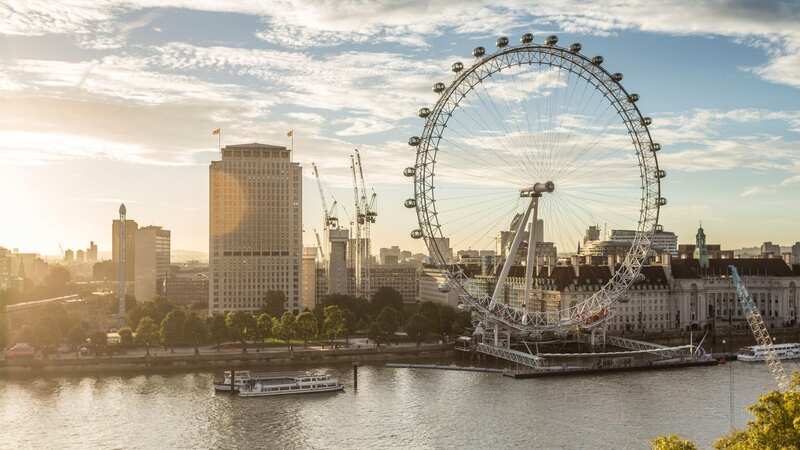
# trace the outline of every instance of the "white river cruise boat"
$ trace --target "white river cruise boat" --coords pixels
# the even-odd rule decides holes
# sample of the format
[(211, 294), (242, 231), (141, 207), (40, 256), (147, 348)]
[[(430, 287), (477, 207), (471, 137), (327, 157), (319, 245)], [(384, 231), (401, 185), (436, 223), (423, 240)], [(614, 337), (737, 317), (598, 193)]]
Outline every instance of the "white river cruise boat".
[(250, 382), (284, 377), (286, 374), (270, 373), (263, 373), (251, 372), (247, 370), (237, 370), (234, 374), (235, 379), (231, 384), (231, 371), (225, 371), (223, 375), (223, 380), (214, 380), (214, 387), (216, 391), (230, 392), (231, 390), (238, 391), (241, 387)]
[(295, 376), (284, 376), (252, 380), (244, 384), (239, 390), (239, 396), (244, 397), (256, 397), (321, 392), (330, 392), (343, 390), (344, 386), (337, 381), (339, 380), (326, 374), (315, 373)]
[[(760, 345), (741, 348), (737, 355), (737, 360), (744, 361), (765, 361), (766, 357), (766, 347)], [(800, 358), (800, 344), (796, 343), (788, 343), (784, 344), (777, 344), (773, 345), (778, 359), (796, 359)]]

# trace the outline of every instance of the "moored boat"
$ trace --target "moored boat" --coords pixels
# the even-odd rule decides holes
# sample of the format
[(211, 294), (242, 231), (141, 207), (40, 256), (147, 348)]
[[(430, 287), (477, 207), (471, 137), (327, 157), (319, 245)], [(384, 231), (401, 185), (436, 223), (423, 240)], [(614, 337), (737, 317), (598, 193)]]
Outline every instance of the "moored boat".
[[(214, 380), (214, 386), (215, 390), (224, 392), (237, 391), (244, 385), (250, 382), (264, 380), (281, 377), (281, 374), (271, 373), (263, 373), (251, 372), (247, 370), (236, 370), (232, 375), (231, 371), (225, 371), (222, 380)], [(230, 380), (233, 375), (234, 380)]]
[[(758, 345), (742, 348), (737, 354), (737, 360), (753, 362), (766, 360), (767, 347)], [(772, 346), (774, 349), (777, 357), (782, 360), (787, 359), (796, 359), (800, 358), (800, 343), (788, 343), (784, 344), (776, 344)]]
[(254, 397), (323, 392), (332, 392), (344, 390), (344, 385), (340, 384), (337, 379), (327, 374), (317, 373), (308, 374), (293, 376), (281, 376), (248, 381), (239, 388), (239, 396), (244, 397)]

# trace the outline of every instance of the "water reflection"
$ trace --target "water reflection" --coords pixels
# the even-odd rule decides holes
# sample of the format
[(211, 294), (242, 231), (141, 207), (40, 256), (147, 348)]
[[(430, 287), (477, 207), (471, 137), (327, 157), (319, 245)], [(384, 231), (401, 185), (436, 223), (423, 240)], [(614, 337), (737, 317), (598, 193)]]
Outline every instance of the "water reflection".
[[(244, 398), (212, 392), (213, 373), (192, 373), (101, 377), (62, 377), (0, 380), (0, 421), (6, 425), (0, 439), (0, 448), (227, 448), (248, 447), (277, 448), (478, 448), (642, 448), (653, 435), (676, 432), (707, 446), (728, 428), (728, 366), (654, 372), (531, 380), (515, 380), (494, 374), (385, 368), (381, 366), (362, 366), (359, 371), (359, 391), (352, 390), (352, 368), (347, 365), (328, 367), (348, 387), (344, 393), (258, 398)], [(743, 408), (774, 385), (765, 366), (735, 362), (737, 425), (743, 425), (747, 418)]]

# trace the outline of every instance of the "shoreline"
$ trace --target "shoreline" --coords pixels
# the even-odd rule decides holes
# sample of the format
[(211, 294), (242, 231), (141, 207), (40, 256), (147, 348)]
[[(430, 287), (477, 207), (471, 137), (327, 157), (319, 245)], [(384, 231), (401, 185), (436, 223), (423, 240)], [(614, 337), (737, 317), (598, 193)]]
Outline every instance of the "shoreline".
[(94, 374), (143, 373), (179, 371), (241, 369), (329, 364), (380, 362), (402, 359), (411, 359), (452, 356), (453, 352), (453, 344), (423, 344), (418, 348), (414, 346), (384, 346), (380, 348), (325, 350), (304, 349), (275, 352), (219, 353), (192, 355), (127, 356), (107, 357), (89, 357), (69, 359), (45, 359), (9, 361), (0, 361), (0, 377), (11, 376), (32, 376), (78, 374), (88, 375)]

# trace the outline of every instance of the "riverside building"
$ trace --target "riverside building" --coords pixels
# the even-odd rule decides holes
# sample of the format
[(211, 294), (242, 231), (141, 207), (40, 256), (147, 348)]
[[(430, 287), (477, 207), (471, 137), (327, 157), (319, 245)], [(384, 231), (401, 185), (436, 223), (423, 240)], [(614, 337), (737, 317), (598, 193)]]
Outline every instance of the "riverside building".
[(283, 291), (287, 299), (286, 310), (301, 311), (302, 213), (302, 170), (300, 164), (291, 161), (291, 151), (284, 147), (254, 143), (223, 147), (221, 161), (211, 161), (210, 173), (209, 310), (211, 314), (238, 310), (255, 311), (262, 307), (267, 291)]

